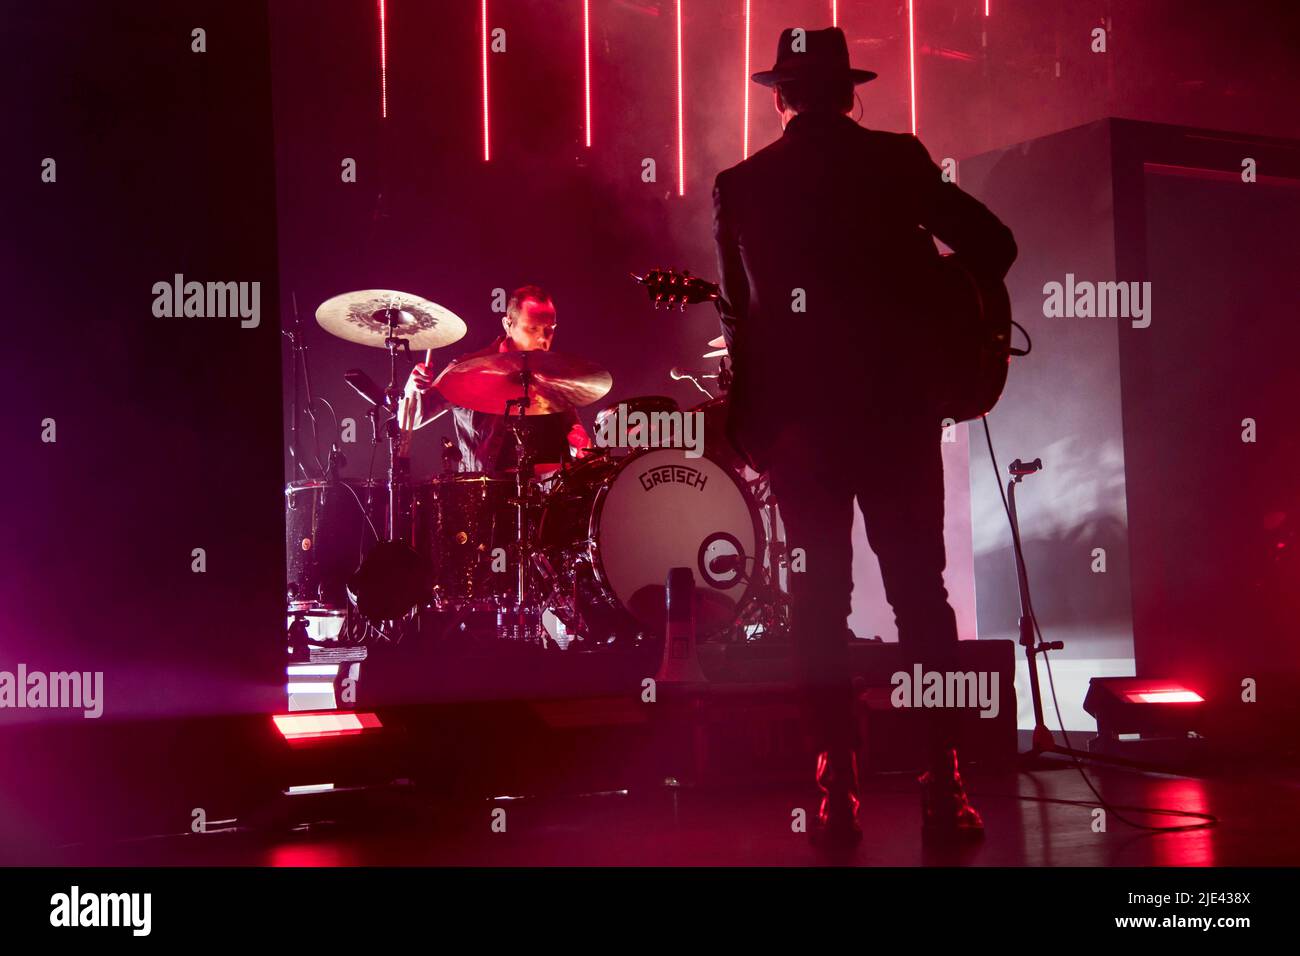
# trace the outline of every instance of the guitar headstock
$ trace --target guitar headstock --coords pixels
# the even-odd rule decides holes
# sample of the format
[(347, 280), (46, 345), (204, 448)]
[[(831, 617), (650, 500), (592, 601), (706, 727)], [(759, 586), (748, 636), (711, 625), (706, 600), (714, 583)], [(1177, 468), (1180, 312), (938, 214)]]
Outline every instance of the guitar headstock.
[(647, 294), (656, 309), (662, 303), (670, 308), (674, 306), (684, 309), (687, 304), (694, 304), (716, 300), (721, 296), (718, 285), (698, 277), (692, 276), (689, 272), (664, 269), (651, 269), (643, 276), (632, 276), (646, 288)]

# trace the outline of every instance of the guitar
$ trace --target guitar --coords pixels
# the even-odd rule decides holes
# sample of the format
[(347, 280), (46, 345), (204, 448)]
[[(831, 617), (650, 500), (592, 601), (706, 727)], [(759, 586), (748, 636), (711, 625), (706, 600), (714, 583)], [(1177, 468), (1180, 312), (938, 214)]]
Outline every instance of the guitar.
[[(934, 281), (928, 284), (926, 308), (935, 326), (926, 330), (930, 341), (939, 344), (927, 365), (930, 386), (942, 417), (958, 422), (979, 418), (993, 408), (1005, 387), (1011, 355), (1025, 355), (1029, 350), (1010, 347), (1012, 319), (1009, 297), (1003, 281), (978, 278), (951, 253), (938, 257)], [(643, 285), (656, 308), (662, 303), (670, 307), (722, 300), (719, 285), (684, 272), (654, 268), (642, 276), (632, 276)]]
[(662, 303), (669, 307), (678, 306), (684, 310), (686, 304), (696, 304), (708, 301), (721, 302), (721, 292), (717, 284), (692, 275), (687, 271), (680, 272), (663, 269), (651, 269), (643, 276), (632, 275), (633, 279), (645, 286), (648, 296), (656, 309)]

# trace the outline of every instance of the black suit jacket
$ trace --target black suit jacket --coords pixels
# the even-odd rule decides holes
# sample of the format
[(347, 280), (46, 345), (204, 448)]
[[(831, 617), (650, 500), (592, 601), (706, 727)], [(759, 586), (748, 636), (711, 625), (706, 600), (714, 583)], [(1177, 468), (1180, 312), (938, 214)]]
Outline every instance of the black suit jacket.
[(985, 206), (944, 179), (921, 142), (913, 136), (869, 130), (838, 114), (799, 114), (790, 121), (780, 139), (716, 177), (714, 228), (723, 296), (722, 325), (734, 369), (727, 434), (738, 449), (760, 470), (768, 465), (768, 453), (783, 430), (798, 427), (830, 443), (894, 424), (926, 418), (934, 414), (916, 376), (925, 360), (927, 331), (925, 291), (939, 254), (931, 235), (949, 244), (971, 270), (1003, 278), (1017, 254), (1012, 234)]

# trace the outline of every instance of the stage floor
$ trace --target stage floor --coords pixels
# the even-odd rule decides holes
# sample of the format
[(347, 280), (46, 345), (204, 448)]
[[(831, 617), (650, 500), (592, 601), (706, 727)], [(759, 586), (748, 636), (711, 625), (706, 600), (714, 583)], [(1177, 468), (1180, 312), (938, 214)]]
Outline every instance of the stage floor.
[[(950, 849), (924, 848), (921, 843), (918, 799), (911, 775), (882, 775), (867, 780), (863, 796), (864, 842), (857, 849), (833, 856), (820, 852), (790, 826), (796, 807), (815, 813), (816, 789), (784, 786), (731, 790), (690, 791), (675, 789), (491, 801), (439, 801), (404, 787), (290, 797), (297, 828), (242, 828), (246, 821), (222, 832), (166, 834), (112, 842), (66, 845), (31, 862), (56, 865), (451, 866), (951, 866), (1290, 866), (1300, 861), (1300, 770), (1241, 773), (1219, 779), (1197, 779), (1090, 767), (1088, 772), (1100, 792), (1117, 807), (1145, 806), (1214, 814), (1219, 825), (1175, 834), (1132, 829), (1109, 813), (1104, 833), (1094, 829), (1096, 798), (1068, 762), (1032, 772), (976, 772), (967, 775), (968, 791), (985, 818), (988, 834), (980, 845)], [(1197, 820), (1120, 810), (1147, 825), (1191, 824)], [(494, 810), (504, 809), (505, 832), (493, 831)]]

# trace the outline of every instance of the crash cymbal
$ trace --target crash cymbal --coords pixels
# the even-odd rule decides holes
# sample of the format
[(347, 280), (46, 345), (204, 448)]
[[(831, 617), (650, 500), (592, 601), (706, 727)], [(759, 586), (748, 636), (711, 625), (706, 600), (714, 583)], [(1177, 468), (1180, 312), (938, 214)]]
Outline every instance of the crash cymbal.
[(607, 394), (612, 386), (612, 375), (594, 362), (552, 351), (534, 350), (495, 353), (455, 363), (443, 371), (434, 384), (446, 399), (455, 405), (490, 414), (504, 414), (506, 401), (521, 398), (523, 372), (526, 367), (532, 378), (529, 393), (532, 403), (527, 410), (528, 415), (552, 414), (591, 404)]
[(448, 309), (419, 296), (391, 290), (364, 290), (345, 293), (332, 297), (320, 305), (316, 312), (317, 321), (323, 329), (347, 341), (373, 347), (386, 348), (385, 338), (389, 335), (389, 310), (395, 310), (394, 336), (406, 339), (411, 349), (437, 349), (458, 341), (467, 333), (466, 323)]

